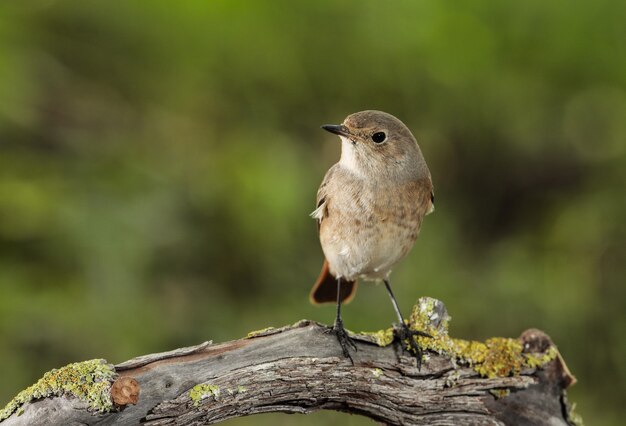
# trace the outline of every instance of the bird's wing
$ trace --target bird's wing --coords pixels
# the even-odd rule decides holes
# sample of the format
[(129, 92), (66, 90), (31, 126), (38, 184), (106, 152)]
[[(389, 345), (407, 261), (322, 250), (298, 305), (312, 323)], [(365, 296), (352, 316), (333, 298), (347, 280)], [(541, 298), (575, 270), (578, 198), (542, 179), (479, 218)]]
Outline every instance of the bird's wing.
[(435, 207), (434, 200), (435, 200), (434, 193), (434, 189), (432, 189), (430, 193), (430, 206), (426, 213), (426, 215), (433, 213), (435, 211)]
[(324, 218), (328, 217), (328, 205), (329, 201), (328, 190), (328, 186), (332, 179), (336, 169), (339, 166), (336, 164), (330, 168), (326, 174), (323, 181), (318, 190), (317, 194), (316, 205), (316, 209), (309, 215), (316, 220), (318, 225), (318, 231)]

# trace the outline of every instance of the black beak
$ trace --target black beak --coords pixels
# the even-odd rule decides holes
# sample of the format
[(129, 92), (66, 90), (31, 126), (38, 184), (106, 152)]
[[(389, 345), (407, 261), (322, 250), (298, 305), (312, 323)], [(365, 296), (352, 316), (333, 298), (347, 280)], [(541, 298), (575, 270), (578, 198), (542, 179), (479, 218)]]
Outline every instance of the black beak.
[(327, 125), (322, 125), (321, 128), (329, 132), (342, 136), (349, 137), (351, 134), (348, 128), (344, 125), (337, 125), (325, 124)]

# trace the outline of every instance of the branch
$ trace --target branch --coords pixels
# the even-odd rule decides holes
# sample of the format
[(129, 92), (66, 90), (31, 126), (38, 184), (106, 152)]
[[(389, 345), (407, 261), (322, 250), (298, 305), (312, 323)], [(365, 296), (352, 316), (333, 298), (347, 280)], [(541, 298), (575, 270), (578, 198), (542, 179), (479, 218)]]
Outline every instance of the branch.
[(420, 371), (416, 366), (416, 360), (400, 350), (392, 329), (352, 336), (358, 343), (353, 365), (342, 354), (336, 339), (327, 326), (304, 320), (290, 326), (251, 333), (247, 338), (219, 344), (206, 343), (165, 353), (146, 355), (112, 367), (101, 360), (74, 364), (49, 372), (36, 384), (19, 394), (0, 414), (3, 425), (39, 425), (50, 424), (183, 425), (212, 424), (230, 418), (268, 412), (307, 413), (322, 409), (328, 409), (363, 415), (386, 424), (445, 425), (463, 424), (468, 425), (572, 425), (578, 421), (569, 408), (564, 390), (575, 381), (548, 336), (537, 330), (528, 330), (518, 339), (493, 338), (483, 343), (452, 339), (447, 334), (449, 318), (442, 302), (422, 297), (414, 308), (409, 325), (428, 331), (433, 337), (417, 339), (427, 354)]

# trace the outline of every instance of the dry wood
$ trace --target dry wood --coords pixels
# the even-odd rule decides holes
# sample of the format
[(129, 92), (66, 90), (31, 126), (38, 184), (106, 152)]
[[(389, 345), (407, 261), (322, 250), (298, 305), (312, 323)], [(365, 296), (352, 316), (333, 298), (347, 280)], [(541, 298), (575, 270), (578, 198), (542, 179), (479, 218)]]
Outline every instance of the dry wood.
[[(1, 424), (9, 425), (87, 424), (110, 425), (190, 425), (211, 424), (230, 418), (268, 412), (307, 413), (322, 409), (328, 409), (363, 415), (386, 424), (447, 425), (570, 425), (565, 389), (573, 380), (559, 356), (539, 370), (525, 369), (518, 376), (483, 378), (471, 367), (458, 365), (447, 356), (430, 353), (419, 371), (415, 359), (399, 351), (397, 342), (384, 348), (368, 342), (366, 336), (357, 341), (358, 350), (354, 357), (355, 365), (343, 357), (339, 345), (327, 326), (308, 321), (302, 321), (294, 325), (259, 333), (252, 337), (219, 344), (204, 343), (194, 347), (140, 357), (115, 366), (117, 387), (123, 405), (136, 398), (134, 380), (140, 386), (136, 405), (118, 406), (117, 410), (107, 413), (92, 413), (86, 403), (70, 396), (50, 397), (27, 403)], [(551, 343), (544, 333), (529, 330), (521, 337), (527, 348), (543, 350)]]

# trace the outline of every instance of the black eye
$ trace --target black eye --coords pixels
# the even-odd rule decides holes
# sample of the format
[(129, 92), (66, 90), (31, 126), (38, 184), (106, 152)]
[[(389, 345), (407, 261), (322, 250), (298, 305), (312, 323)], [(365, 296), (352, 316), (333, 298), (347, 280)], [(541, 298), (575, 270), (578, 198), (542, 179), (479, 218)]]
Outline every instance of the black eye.
[(371, 136), (372, 140), (376, 143), (380, 143), (384, 142), (386, 138), (386, 134), (383, 132), (376, 132)]

